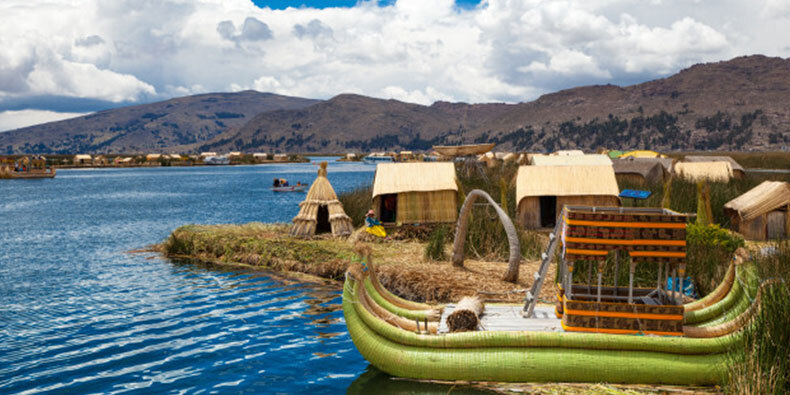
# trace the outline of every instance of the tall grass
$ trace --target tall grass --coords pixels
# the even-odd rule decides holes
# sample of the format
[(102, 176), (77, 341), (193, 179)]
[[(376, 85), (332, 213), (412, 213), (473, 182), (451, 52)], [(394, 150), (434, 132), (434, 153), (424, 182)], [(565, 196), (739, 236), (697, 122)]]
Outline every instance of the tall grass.
[(446, 226), (438, 226), (433, 229), (425, 248), (425, 258), (437, 261), (445, 260), (445, 254), (444, 250), (448, 231)]
[[(727, 228), (730, 224), (730, 220), (724, 212), (724, 205), (729, 201), (753, 188), (766, 180), (790, 181), (790, 175), (784, 174), (748, 173), (741, 179), (733, 179), (726, 183), (718, 182), (708, 182), (707, 185), (710, 191), (710, 199), (714, 223)], [(684, 213), (697, 213), (697, 191), (698, 187), (696, 183), (677, 178), (673, 178), (670, 190), (670, 209)], [(666, 184), (656, 184), (640, 185), (621, 182), (619, 186), (621, 190), (626, 189), (648, 190), (652, 192), (649, 198), (643, 200), (622, 198), (623, 206), (630, 207), (661, 207)]]
[(731, 355), (730, 372), (726, 389), (729, 394), (790, 394), (790, 264), (790, 242), (786, 241), (775, 246), (775, 253), (756, 258), (757, 272), (764, 284), (759, 310), (751, 326), (745, 330), (744, 347), (734, 351)]
[(372, 203), (372, 185), (364, 185), (342, 193), (338, 194), (338, 199), (341, 203), (346, 213), (352, 220), (354, 227), (359, 227), (364, 225), (366, 216), (368, 211), (373, 208)]

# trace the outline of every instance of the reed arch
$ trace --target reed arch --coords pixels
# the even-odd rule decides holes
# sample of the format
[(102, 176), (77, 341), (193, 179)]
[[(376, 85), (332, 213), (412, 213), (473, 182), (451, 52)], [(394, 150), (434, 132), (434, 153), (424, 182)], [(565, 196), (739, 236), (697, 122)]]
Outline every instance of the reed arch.
[(463, 267), (464, 255), (464, 249), (467, 232), (469, 217), (471, 213), (471, 209), (476, 201), (480, 198), (485, 199), (495, 210), (506, 232), (509, 245), (509, 264), (503, 280), (515, 283), (518, 279), (521, 256), (520, 246), (517, 231), (511, 219), (493, 199), (484, 191), (475, 189), (468, 194), (462, 206), (457, 223), (453, 248), (453, 256), (452, 261), (454, 266)]

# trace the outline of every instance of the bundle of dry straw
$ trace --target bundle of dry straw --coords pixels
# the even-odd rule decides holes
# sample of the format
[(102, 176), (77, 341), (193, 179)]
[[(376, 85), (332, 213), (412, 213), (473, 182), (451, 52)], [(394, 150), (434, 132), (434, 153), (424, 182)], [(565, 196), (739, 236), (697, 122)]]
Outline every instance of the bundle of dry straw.
[(452, 313), (447, 318), (447, 324), (450, 332), (474, 331), (478, 329), (480, 322), (479, 316), (482, 315), (484, 309), (484, 305), (479, 297), (475, 296), (476, 297), (464, 297), (457, 305)]

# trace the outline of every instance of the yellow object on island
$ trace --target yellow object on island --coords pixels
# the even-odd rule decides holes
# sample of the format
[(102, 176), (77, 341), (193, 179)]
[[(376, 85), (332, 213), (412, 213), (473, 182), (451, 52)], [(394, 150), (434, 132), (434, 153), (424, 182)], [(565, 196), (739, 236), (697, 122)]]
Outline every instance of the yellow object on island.
[(371, 226), (366, 228), (366, 232), (367, 232), (371, 234), (382, 238), (387, 236), (385, 229), (380, 225), (374, 225), (376, 226)]

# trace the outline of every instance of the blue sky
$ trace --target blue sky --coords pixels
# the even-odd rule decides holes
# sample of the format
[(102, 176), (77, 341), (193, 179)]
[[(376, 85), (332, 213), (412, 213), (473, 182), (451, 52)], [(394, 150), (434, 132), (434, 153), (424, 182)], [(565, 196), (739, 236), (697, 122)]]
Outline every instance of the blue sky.
[[(318, 8), (339, 7), (354, 7), (358, 2), (358, 0), (253, 0), (253, 3), (260, 7), (268, 7), (274, 9), (284, 9), (288, 7), (293, 7), (298, 8), (303, 6), (306, 7)], [(456, 0), (456, 4), (462, 7), (473, 7), (481, 2), (481, 0)], [(379, 4), (390, 4), (394, 2), (394, 0), (380, 0)]]

